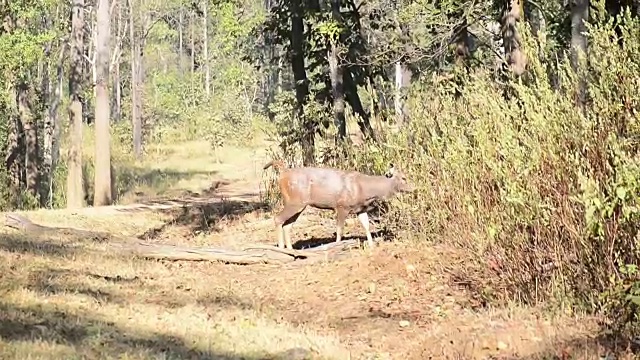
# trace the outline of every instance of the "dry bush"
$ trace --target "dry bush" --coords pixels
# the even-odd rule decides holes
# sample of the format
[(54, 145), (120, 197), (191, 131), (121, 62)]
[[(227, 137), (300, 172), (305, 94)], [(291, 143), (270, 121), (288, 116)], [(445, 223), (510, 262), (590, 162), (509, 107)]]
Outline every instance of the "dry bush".
[[(384, 134), (382, 141), (356, 149), (348, 146), (340, 150), (346, 156), (332, 165), (380, 174), (389, 162), (399, 164), (420, 187), (414, 195), (394, 200), (384, 221), (387, 227), (411, 232), (423, 240), (446, 242), (465, 249), (470, 255), (464, 268), (454, 269), (458, 281), (467, 284), (483, 301), (502, 302), (513, 300), (534, 303), (554, 299), (558, 302), (585, 305), (592, 310), (607, 310), (611, 314), (625, 313), (624, 319), (635, 319), (635, 307), (626, 306), (640, 298), (632, 291), (637, 271), (626, 264), (637, 264), (639, 259), (637, 247), (640, 212), (638, 205), (640, 159), (637, 154), (640, 135), (637, 109), (640, 102), (640, 25), (627, 14), (622, 35), (624, 46), (610, 39), (616, 36), (613, 21), (590, 28), (588, 67), (579, 73), (572, 70), (568, 60), (556, 66), (555, 59), (545, 59), (535, 41), (528, 37), (530, 68), (527, 78), (504, 85), (493, 79), (492, 74), (479, 70), (459, 79), (457, 89), (452, 82), (423, 81), (412, 95), (412, 123), (398, 134)], [(588, 98), (585, 112), (575, 105), (580, 77), (586, 78)], [(551, 71), (560, 81), (559, 89), (552, 87), (549, 80)]]

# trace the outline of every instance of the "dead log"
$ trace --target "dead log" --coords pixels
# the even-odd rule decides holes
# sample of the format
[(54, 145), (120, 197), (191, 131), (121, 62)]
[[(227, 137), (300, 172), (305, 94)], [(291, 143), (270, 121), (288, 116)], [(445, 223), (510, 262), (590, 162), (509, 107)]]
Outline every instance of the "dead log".
[(268, 245), (252, 245), (252, 246), (244, 248), (244, 251), (261, 250), (265, 250), (278, 253), (284, 254), (294, 258), (306, 258), (310, 256), (315, 256), (319, 255), (317, 254), (296, 250), (290, 250)]
[(284, 263), (294, 261), (295, 257), (277, 252), (267, 252), (235, 251), (209, 247), (189, 247), (139, 242), (134, 243), (116, 243), (108, 245), (112, 248), (121, 251), (119, 252), (129, 253), (138, 257), (153, 259), (196, 261), (211, 261), (242, 265)]
[(27, 233), (45, 235), (69, 235), (79, 238), (103, 239), (107, 242), (106, 249), (113, 250), (118, 253), (142, 258), (190, 261), (212, 261), (225, 263), (246, 265), (257, 264), (285, 264), (295, 262), (300, 264), (334, 260), (348, 255), (350, 249), (358, 247), (359, 242), (355, 240), (343, 241), (339, 243), (331, 243), (316, 248), (301, 250), (290, 250), (262, 244), (249, 246), (240, 251), (229, 250), (210, 247), (192, 247), (144, 242), (136, 238), (124, 238), (107, 233), (64, 227), (53, 227), (37, 224), (22, 215), (14, 214), (6, 214), (5, 226)]
[(358, 249), (361, 245), (361, 240), (343, 240), (340, 242), (333, 242), (314, 247), (308, 248), (303, 251), (307, 252), (311, 252), (316, 253), (330, 251), (347, 251), (351, 249)]
[(53, 227), (36, 224), (29, 219), (21, 215), (13, 213), (10, 213), (5, 215), (5, 226), (12, 228), (16, 230), (33, 234), (52, 234), (65, 235), (77, 237), (91, 238), (93, 241), (97, 241), (99, 242), (104, 241), (112, 237), (112, 235), (106, 232), (93, 231), (66, 227)]
[(18, 230), (28, 232), (32, 232), (41, 233), (46, 231), (51, 228), (44, 226), (33, 223), (33, 222), (25, 217), (18, 214), (11, 213), (5, 215), (5, 226)]

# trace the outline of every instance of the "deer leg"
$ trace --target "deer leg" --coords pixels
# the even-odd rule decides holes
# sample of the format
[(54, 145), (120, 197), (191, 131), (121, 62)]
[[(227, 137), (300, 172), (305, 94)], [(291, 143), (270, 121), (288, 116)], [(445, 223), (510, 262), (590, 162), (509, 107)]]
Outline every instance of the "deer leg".
[(275, 217), (276, 230), (278, 233), (278, 247), (282, 248), (286, 247), (292, 250), (292, 246), (290, 238), (290, 230), (293, 224), (297, 219), (302, 211), (304, 210), (305, 206), (286, 205), (284, 209)]
[(341, 207), (337, 207), (336, 210), (337, 225), (336, 228), (336, 242), (340, 242), (342, 237), (343, 229), (346, 218), (348, 214), (348, 211)]
[(373, 240), (372, 236), (370, 232), (369, 222), (369, 218), (367, 212), (362, 212), (357, 215), (361, 223), (365, 230), (367, 239), (367, 242), (370, 248), (373, 248), (374, 246)]

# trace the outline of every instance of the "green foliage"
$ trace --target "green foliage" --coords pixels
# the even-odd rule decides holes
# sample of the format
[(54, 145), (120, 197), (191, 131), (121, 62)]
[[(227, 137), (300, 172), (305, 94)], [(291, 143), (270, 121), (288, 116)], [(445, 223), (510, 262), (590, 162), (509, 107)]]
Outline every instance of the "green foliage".
[(305, 121), (311, 123), (316, 135), (325, 136), (330, 133), (331, 117), (331, 109), (329, 105), (316, 102), (309, 102), (303, 109), (303, 117), (296, 116), (295, 111), (295, 97), (293, 93), (289, 92), (284, 92), (277, 95), (271, 105), (269, 110), (275, 114), (273, 121), (274, 125), (274, 132), (269, 134), (279, 142), (280, 151), (287, 157), (286, 160), (290, 163), (302, 163), (302, 158), (297, 156), (303, 151), (301, 145), (308, 130), (304, 123)]
[[(545, 48), (525, 31), (523, 37), (529, 60), (529, 70), (526, 81), (503, 84), (495, 81), (492, 73), (481, 68), (451, 81), (425, 77), (414, 85), (409, 99), (413, 114), (410, 124), (398, 133), (383, 132), (378, 143), (365, 143), (361, 148), (345, 143), (337, 152), (343, 156), (328, 163), (333, 166), (356, 169), (370, 173), (382, 173), (389, 162), (399, 165), (419, 187), (415, 193), (393, 200), (382, 223), (395, 231), (409, 232), (426, 241), (442, 241), (465, 249), (470, 255), (462, 268), (452, 269), (456, 277), (465, 282), (477, 296), (489, 301), (506, 302), (514, 299), (530, 303), (554, 299), (559, 302), (586, 306), (592, 310), (601, 310), (611, 316), (623, 313), (630, 315), (618, 319), (633, 321), (636, 316), (640, 282), (627, 265), (639, 263), (638, 236), (640, 220), (640, 159), (637, 155), (640, 143), (638, 76), (640, 72), (640, 24), (627, 13), (621, 18), (589, 27), (588, 67), (575, 72), (566, 57), (556, 67), (546, 61)], [(586, 80), (588, 99), (584, 109), (577, 108), (575, 101), (581, 78)], [(622, 47), (615, 40), (615, 26), (622, 22)], [(550, 71), (558, 75), (561, 86), (555, 89), (550, 82)]]
[(604, 310), (611, 314), (611, 318), (619, 320), (610, 322), (614, 330), (619, 332), (636, 334), (640, 333), (640, 328), (638, 325), (640, 322), (640, 273), (636, 264), (626, 264), (619, 267), (618, 276), (612, 275), (609, 280), (609, 288), (601, 294), (600, 300), (604, 305)]

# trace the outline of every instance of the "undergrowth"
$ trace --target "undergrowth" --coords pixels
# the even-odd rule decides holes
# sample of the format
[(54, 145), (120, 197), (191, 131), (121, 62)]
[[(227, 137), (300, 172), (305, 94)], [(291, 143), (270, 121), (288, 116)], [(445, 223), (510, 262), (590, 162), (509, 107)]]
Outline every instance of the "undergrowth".
[[(383, 220), (386, 227), (411, 232), (419, 241), (444, 242), (464, 249), (469, 255), (463, 267), (452, 269), (456, 281), (466, 284), (485, 303), (504, 304), (514, 300), (529, 304), (544, 302), (563, 307), (577, 307), (607, 314), (615, 328), (634, 331), (640, 302), (640, 282), (637, 269), (640, 214), (640, 159), (638, 152), (640, 133), (638, 109), (640, 99), (640, 24), (627, 13), (624, 17), (589, 27), (589, 49), (586, 66), (576, 73), (567, 59), (556, 66), (556, 59), (546, 58), (539, 44), (524, 32), (529, 65), (527, 77), (506, 84), (496, 81), (492, 73), (478, 69), (449, 83), (422, 78), (411, 93), (412, 116), (410, 124), (397, 133), (382, 133), (378, 142), (366, 142), (360, 148), (348, 143), (333, 153), (343, 154), (325, 164), (341, 168), (382, 174), (390, 162), (399, 165), (419, 187), (414, 194), (393, 200)], [(583, 109), (575, 104), (581, 78), (586, 80), (588, 97)], [(616, 21), (623, 21), (620, 47), (615, 30)], [(287, 160), (293, 160), (292, 150), (282, 148)], [(560, 86), (553, 87), (550, 79), (557, 76)]]

